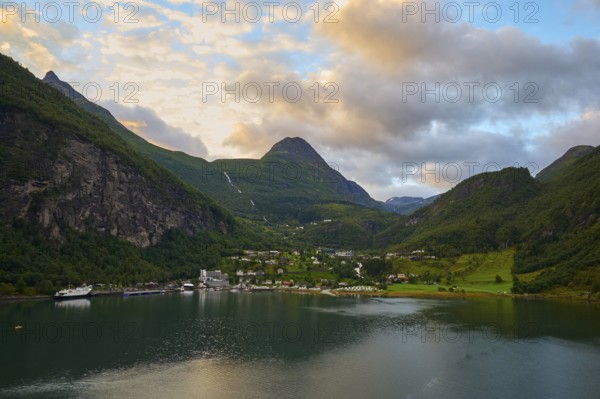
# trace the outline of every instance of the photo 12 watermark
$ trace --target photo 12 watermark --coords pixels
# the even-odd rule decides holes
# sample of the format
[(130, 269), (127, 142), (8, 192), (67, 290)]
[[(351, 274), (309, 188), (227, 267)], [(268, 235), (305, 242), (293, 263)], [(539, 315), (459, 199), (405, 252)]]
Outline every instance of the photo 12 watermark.
[(340, 88), (338, 84), (334, 82), (316, 82), (307, 84), (293, 81), (283, 82), (246, 82), (242, 84), (241, 82), (211, 82), (203, 82), (201, 90), (202, 102), (207, 103), (213, 101), (224, 103), (231, 101), (237, 103), (244, 102), (253, 104), (263, 102), (273, 103), (277, 101), (283, 101), (289, 103), (297, 103), (302, 100), (305, 96), (309, 96), (315, 103), (332, 104), (336, 104), (340, 101), (338, 97)]
[(39, 23), (44, 22), (52, 24), (61, 23), (84, 23), (95, 24), (104, 21), (111, 21), (115, 23), (134, 24), (140, 22), (137, 18), (140, 9), (138, 3), (132, 2), (117, 2), (110, 4), (99, 3), (94, 1), (84, 2), (75, 1), (57, 2), (53, 1), (45, 2), (35, 2), (31, 4), (23, 2), (14, 2), (10, 1), (0, 3), (0, 20), (4, 23), (14, 20), (24, 24), (31, 23)]
[[(406, 183), (410, 181), (418, 180), (422, 183), (437, 184), (444, 182), (454, 184), (458, 183), (473, 176), (490, 172), (498, 172), (504, 169), (498, 162), (490, 162), (483, 164), (476, 161), (464, 161), (462, 162), (448, 162), (444, 163), (436, 162), (402, 162), (401, 169), (401, 179), (402, 183)], [(538, 164), (534, 162), (528, 162), (524, 164), (516, 163), (512, 166), (514, 169), (513, 178), (518, 178), (518, 169), (523, 168), (528, 169), (530, 175), (534, 176), (541, 170)]]
[(123, 83), (119, 82), (113, 82), (103, 85), (97, 82), (88, 82), (84, 83), (80, 82), (66, 82), (74, 89), (69, 91), (68, 97), (74, 100), (77, 95), (76, 92), (80, 93), (87, 100), (93, 103), (96, 103), (103, 100), (111, 100), (116, 103), (131, 104), (136, 104), (140, 102), (137, 96), (140, 90), (139, 85), (134, 82), (127, 82)]
[[(116, 103), (129, 104), (138, 104), (139, 100), (137, 97), (140, 91), (139, 85), (134, 82), (108, 82), (103, 84), (96, 82), (84, 82), (70, 81), (65, 83), (69, 86), (53, 83), (42, 83), (32, 86), (17, 85), (10, 82), (0, 82), (0, 94), (7, 96), (11, 96), (18, 95), (24, 98), (39, 99), (50, 97), (55, 98), (66, 97), (73, 101), (84, 99), (93, 103), (97, 103), (100, 101), (112, 101)], [(52, 88), (56, 90), (48, 90)]]
[(253, 24), (266, 22), (271, 24), (282, 21), (288, 23), (297, 23), (304, 19), (309, 20), (315, 23), (323, 23), (330, 24), (339, 22), (338, 15), (340, 7), (337, 3), (331, 1), (322, 3), (318, 2), (310, 3), (307, 8), (297, 2), (279, 2), (275, 1), (259, 2), (247, 2), (236, 1), (232, 2), (202, 2), (201, 7), (202, 23), (212, 22), (231, 23), (249, 23)]
[(538, 18), (540, 10), (540, 5), (536, 2), (515, 2), (508, 5), (503, 5), (497, 2), (457, 2), (453, 1), (445, 2), (440, 2), (424, 1), (420, 2), (404, 1), (401, 6), (401, 19), (402, 23), (416, 22), (425, 23), (439, 23), (443, 22), (456, 24), (466, 22), (470, 23), (483, 22), (490, 24), (496, 24), (504, 21), (513, 23), (536, 24), (540, 22)]
[(530, 104), (536, 104), (540, 102), (539, 96), (540, 88), (538, 84), (534, 82), (512, 82), (509, 84), (503, 84), (496, 82), (478, 82), (474, 81), (464, 82), (402, 82), (401, 89), (402, 103), (419, 102), (424, 104), (431, 103), (448, 103), (453, 104), (463, 102), (473, 103), (482, 102), (493, 104), (499, 103), (504, 97), (515, 103)]

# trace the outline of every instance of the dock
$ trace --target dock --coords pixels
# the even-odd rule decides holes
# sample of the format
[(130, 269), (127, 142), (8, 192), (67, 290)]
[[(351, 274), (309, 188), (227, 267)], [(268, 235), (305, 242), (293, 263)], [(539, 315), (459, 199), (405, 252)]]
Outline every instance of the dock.
[(168, 292), (165, 290), (143, 290), (141, 291), (129, 291), (123, 292), (123, 296), (125, 297), (134, 296), (138, 296), (151, 295), (162, 294)]
[(254, 286), (249, 289), (253, 292), (270, 292), (274, 290), (272, 287), (260, 286)]

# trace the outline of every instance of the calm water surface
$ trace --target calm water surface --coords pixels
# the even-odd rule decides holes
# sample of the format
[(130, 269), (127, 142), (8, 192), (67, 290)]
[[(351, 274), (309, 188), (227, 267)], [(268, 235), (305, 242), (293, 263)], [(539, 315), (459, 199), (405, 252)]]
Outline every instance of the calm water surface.
[[(25, 302), (0, 304), (1, 336), (0, 397), (155, 398), (183, 396), (205, 398), (339, 398), (598, 398), (600, 394), (600, 308), (598, 304), (517, 300), (508, 298), (448, 300), (341, 298), (281, 293), (196, 292), (131, 298), (111, 297), (62, 302)], [(15, 324), (24, 325), (21, 333), (14, 330)]]

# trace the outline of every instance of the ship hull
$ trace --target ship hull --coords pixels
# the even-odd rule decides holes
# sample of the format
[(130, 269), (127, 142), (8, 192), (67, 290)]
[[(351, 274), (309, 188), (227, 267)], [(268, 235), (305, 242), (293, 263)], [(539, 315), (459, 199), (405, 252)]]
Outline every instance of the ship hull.
[(87, 298), (91, 297), (91, 292), (84, 294), (78, 294), (68, 295), (70, 294), (64, 295), (55, 295), (52, 297), (56, 300), (69, 300), (76, 299)]

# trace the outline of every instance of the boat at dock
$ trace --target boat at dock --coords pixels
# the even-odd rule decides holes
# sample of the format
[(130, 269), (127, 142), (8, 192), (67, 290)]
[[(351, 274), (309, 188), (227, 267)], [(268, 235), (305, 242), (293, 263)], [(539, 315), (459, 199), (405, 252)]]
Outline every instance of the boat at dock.
[(87, 286), (78, 287), (73, 289), (70, 288), (59, 291), (55, 293), (54, 298), (56, 300), (66, 300), (83, 298), (91, 296), (92, 291), (93, 287), (91, 285)]
[(183, 284), (183, 290), (186, 291), (192, 291), (196, 289), (195, 285), (189, 282), (187, 282)]

